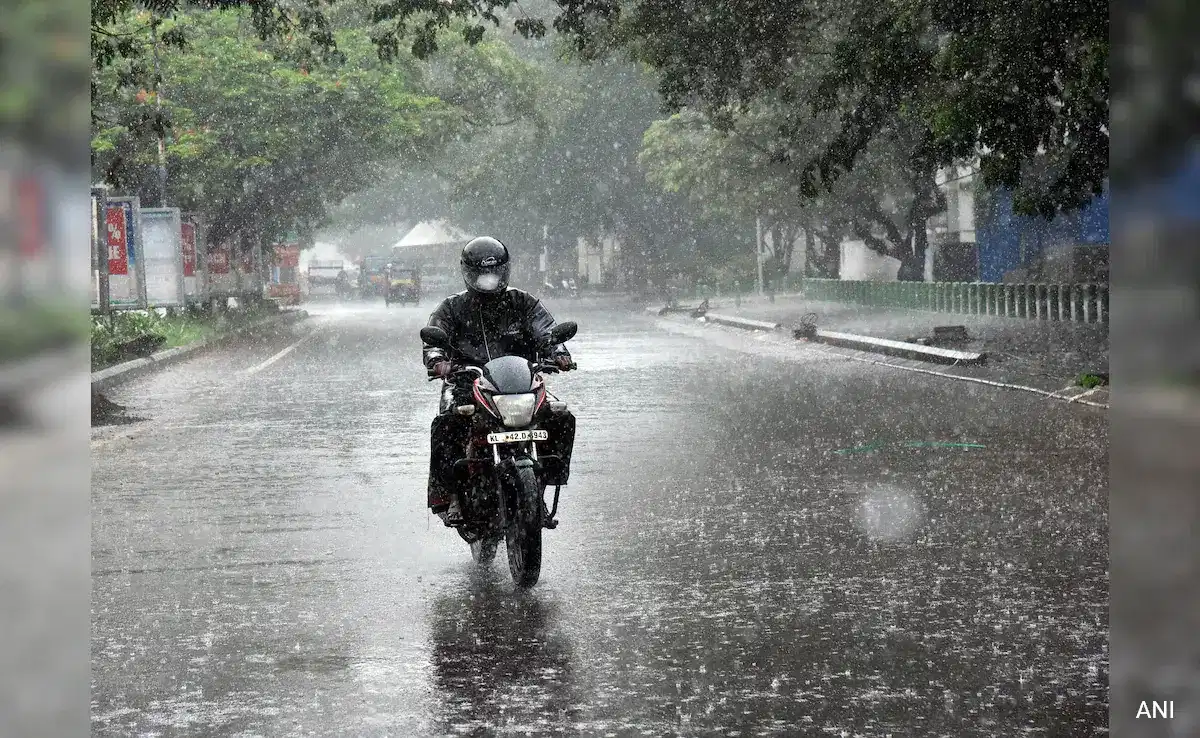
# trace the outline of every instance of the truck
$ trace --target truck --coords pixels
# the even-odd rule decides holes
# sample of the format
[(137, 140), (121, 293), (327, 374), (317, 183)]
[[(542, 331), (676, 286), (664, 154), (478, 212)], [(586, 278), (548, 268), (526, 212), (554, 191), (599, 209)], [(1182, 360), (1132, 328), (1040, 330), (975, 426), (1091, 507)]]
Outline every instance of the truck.
[(314, 260), (309, 262), (307, 272), (309, 295), (334, 294), (341, 300), (350, 297), (351, 287), (344, 261), (339, 260), (320, 261)]

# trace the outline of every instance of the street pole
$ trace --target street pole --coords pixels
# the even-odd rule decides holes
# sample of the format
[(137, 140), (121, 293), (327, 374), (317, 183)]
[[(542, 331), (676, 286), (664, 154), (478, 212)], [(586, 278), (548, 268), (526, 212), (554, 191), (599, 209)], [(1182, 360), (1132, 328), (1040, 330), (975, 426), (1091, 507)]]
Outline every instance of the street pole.
[(761, 218), (756, 218), (756, 250), (757, 272), (757, 293), (760, 298), (763, 294), (763, 253), (762, 244), (763, 236), (761, 222)]
[(167, 183), (168, 175), (166, 162), (165, 141), (165, 127), (162, 120), (161, 91), (161, 72), (159, 54), (159, 42), (157, 30), (159, 19), (157, 15), (153, 15), (151, 24), (153, 47), (154, 83), (154, 90), (158, 140), (158, 175), (160, 188), (159, 207), (167, 207)]
[(98, 302), (99, 312), (103, 315), (109, 315), (111, 311), (109, 264), (107, 230), (107, 202), (106, 187), (92, 187), (92, 196), (93, 216), (96, 226), (93, 233), (93, 252), (96, 258), (98, 282)]

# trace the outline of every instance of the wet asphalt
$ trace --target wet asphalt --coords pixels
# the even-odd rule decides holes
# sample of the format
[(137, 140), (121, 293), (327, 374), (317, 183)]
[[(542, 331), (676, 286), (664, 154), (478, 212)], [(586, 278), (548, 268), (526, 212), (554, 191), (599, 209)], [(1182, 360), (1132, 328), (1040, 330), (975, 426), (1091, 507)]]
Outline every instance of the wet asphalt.
[(144, 421), (92, 431), (92, 734), (98, 736), (1020, 736), (1089, 736), (1108, 732), (1107, 420), (1103, 410), (844, 360), (822, 352), (791, 361), (656, 329), (651, 318), (596, 303), (550, 303), (557, 318), (578, 320), (580, 334), (571, 344), (580, 371), (549, 380), (579, 418), (571, 485), (563, 489), (559, 529), (547, 532), (542, 581), (531, 593), (514, 593), (502, 556), (486, 571), (473, 566), (466, 544), (424, 509), (429, 424), (438, 398), (420, 366), (417, 332), (432, 306), (386, 309), (380, 304), (310, 307), (313, 317), (267, 339), (229, 345), (108, 393)]

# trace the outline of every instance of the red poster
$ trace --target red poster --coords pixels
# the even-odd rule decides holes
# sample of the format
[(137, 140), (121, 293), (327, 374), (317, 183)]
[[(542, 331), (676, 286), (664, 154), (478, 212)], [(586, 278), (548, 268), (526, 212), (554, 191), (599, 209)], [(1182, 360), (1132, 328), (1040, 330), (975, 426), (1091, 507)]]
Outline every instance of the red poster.
[(127, 234), (125, 212), (124, 208), (120, 206), (111, 206), (107, 209), (106, 218), (106, 242), (108, 250), (108, 271), (110, 275), (129, 275), (129, 266), (127, 246)]
[(299, 247), (295, 244), (274, 244), (274, 251), (277, 265), (282, 268), (297, 268), (299, 264)]
[(183, 264), (183, 273), (184, 277), (194, 277), (196, 273), (196, 264), (197, 258), (195, 238), (195, 226), (191, 223), (185, 222), (181, 224), (181, 237)]
[(208, 270), (210, 274), (224, 275), (229, 273), (230, 269), (230, 248), (228, 244), (218, 244), (210, 247), (208, 262)]

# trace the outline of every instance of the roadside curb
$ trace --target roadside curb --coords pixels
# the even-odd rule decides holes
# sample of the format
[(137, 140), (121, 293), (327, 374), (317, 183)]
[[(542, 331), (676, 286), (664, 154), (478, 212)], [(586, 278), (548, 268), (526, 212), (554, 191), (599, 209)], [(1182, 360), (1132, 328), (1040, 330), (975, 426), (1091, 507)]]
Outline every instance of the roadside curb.
[(309, 317), (308, 312), (301, 310), (293, 310), (274, 315), (214, 338), (201, 340), (187, 345), (158, 352), (148, 357), (136, 359), (99, 370), (91, 373), (91, 385), (93, 389), (105, 389), (166, 367), (199, 353), (206, 349), (215, 348), (227, 341), (257, 330), (300, 321)]
[[(1107, 396), (1107, 387), (1087, 390), (1081, 387), (1068, 387), (1054, 391), (1016, 383), (999, 381), (962, 373), (952, 373), (955, 369), (964, 372), (976, 368), (972, 365), (956, 363), (940, 371), (922, 366), (927, 360), (901, 357), (884, 358), (877, 352), (869, 351), (856, 347), (840, 346), (815, 339), (806, 340), (782, 341), (782, 333), (774, 332), (775, 339), (767, 342), (783, 348), (810, 349), (826, 356), (977, 384), (1030, 393), (1069, 404), (1085, 405), (1106, 410), (1110, 408), (1109, 402), (1097, 402), (1087, 398), (1097, 395)], [(705, 325), (705, 320), (684, 320), (668, 315), (657, 315), (657, 310), (647, 309), (646, 313), (654, 313), (661, 325), (670, 329), (671, 325), (687, 328), (696, 324)], [(721, 332), (749, 335), (747, 331), (734, 329)], [(756, 335), (762, 339), (770, 339), (773, 334), (760, 332)]]
[[(855, 334), (816, 330), (812, 340), (830, 345), (862, 351), (945, 365), (976, 365), (984, 363), (987, 354), (976, 352), (968, 352)], [(781, 323), (746, 318), (721, 313), (707, 312), (700, 319), (706, 323), (712, 323), (745, 330), (775, 332), (783, 327)], [(663, 315), (661, 311), (648, 307), (645, 312)]]

